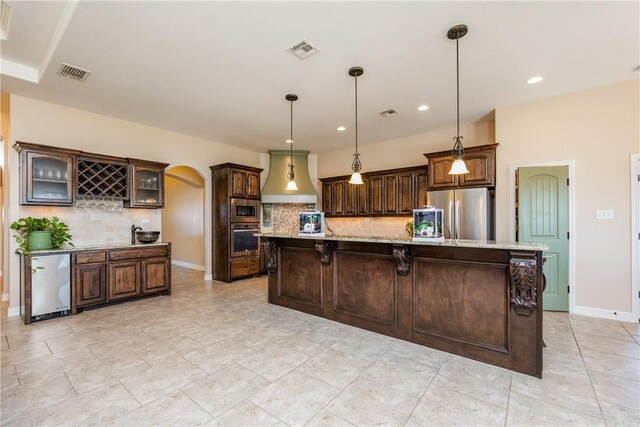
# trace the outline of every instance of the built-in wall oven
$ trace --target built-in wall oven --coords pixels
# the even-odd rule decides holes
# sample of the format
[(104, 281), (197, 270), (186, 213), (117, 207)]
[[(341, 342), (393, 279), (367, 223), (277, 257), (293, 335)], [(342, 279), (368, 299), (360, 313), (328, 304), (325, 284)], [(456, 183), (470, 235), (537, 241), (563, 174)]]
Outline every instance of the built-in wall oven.
[(259, 223), (259, 217), (260, 213), (259, 209), (260, 205), (260, 201), (256, 200), (233, 198), (231, 201), (231, 210), (230, 221), (233, 223), (241, 222), (248, 223)]
[(259, 255), (259, 237), (254, 234), (259, 233), (259, 223), (235, 223), (231, 225), (231, 246), (232, 250), (231, 257), (238, 257), (255, 256)]

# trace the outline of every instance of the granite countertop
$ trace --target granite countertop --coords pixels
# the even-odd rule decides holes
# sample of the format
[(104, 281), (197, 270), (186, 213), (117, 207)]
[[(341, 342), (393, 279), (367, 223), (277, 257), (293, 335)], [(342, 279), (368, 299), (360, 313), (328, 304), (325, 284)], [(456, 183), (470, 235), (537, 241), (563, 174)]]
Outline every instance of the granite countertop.
[(166, 246), (168, 242), (155, 242), (153, 243), (148, 243), (144, 244), (138, 243), (134, 244), (126, 243), (118, 243), (98, 245), (82, 245), (73, 247), (69, 246), (66, 246), (62, 248), (56, 249), (38, 250), (30, 251), (30, 255), (61, 253), (65, 253), (96, 250), (121, 249), (132, 249), (156, 246)]
[(422, 245), (452, 247), (478, 248), (487, 249), (528, 250), (535, 251), (544, 251), (549, 249), (547, 245), (542, 243), (512, 242), (502, 241), (448, 239), (443, 242), (417, 241), (413, 241), (409, 238), (374, 236), (369, 237), (363, 236), (347, 236), (331, 235), (327, 234), (325, 237), (313, 236), (303, 236), (288, 234), (266, 233), (261, 233), (256, 236), (268, 238), (285, 238), (315, 240), (346, 241), (373, 243), (399, 244), (406, 245)]

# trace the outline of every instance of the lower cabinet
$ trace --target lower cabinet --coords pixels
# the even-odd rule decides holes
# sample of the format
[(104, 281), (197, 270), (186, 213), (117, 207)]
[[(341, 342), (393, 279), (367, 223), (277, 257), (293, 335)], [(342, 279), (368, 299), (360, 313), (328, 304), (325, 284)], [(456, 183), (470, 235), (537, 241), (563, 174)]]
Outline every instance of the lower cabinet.
[(140, 261), (136, 260), (130, 261), (118, 261), (110, 262), (109, 267), (108, 295), (110, 301), (117, 300), (134, 296), (140, 295), (141, 286), (140, 273)]
[(101, 263), (99, 264), (94, 264), (78, 265), (75, 269), (74, 279), (75, 281), (75, 303), (77, 307), (83, 307), (88, 305), (104, 303), (107, 301), (106, 287), (107, 279), (107, 264)]
[(170, 273), (170, 260), (166, 258), (150, 258), (141, 260), (142, 280), (142, 294), (146, 294), (169, 290), (170, 281), (169, 279)]
[(246, 258), (231, 259), (231, 278), (236, 278), (245, 276), (254, 275), (260, 273), (261, 267), (261, 257), (248, 257)]

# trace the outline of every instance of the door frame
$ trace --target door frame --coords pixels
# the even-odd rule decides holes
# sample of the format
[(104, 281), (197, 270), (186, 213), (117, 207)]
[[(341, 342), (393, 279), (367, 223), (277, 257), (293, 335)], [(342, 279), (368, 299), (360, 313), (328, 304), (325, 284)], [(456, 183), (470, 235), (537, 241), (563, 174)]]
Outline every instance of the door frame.
[(576, 310), (576, 296), (578, 291), (578, 287), (576, 281), (576, 264), (575, 260), (576, 246), (575, 238), (576, 234), (576, 227), (575, 208), (576, 204), (575, 197), (576, 191), (575, 168), (575, 160), (565, 160), (563, 161), (538, 163), (510, 166), (509, 195), (509, 226), (510, 240), (515, 242), (516, 236), (516, 229), (515, 207), (516, 193), (515, 182), (516, 170), (523, 167), (567, 166), (569, 179), (568, 194), (569, 224), (569, 231), (570, 235), (569, 244), (569, 252), (568, 256), (569, 262), (569, 284), (570, 288), (569, 297), (569, 313), (574, 313)]
[(640, 202), (637, 195), (640, 191), (640, 153), (630, 155), (631, 187), (631, 262), (632, 296), (632, 301), (636, 301), (632, 305), (632, 313), (634, 321), (640, 321), (640, 267), (638, 264), (638, 252), (640, 244), (640, 211), (639, 206)]

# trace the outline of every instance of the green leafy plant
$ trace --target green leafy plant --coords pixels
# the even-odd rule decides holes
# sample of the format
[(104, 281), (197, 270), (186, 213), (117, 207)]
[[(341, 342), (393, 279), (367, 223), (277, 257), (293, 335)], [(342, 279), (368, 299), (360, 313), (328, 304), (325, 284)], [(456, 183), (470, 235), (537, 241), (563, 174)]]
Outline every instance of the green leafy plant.
[(21, 254), (28, 255), (30, 252), (27, 245), (28, 241), (28, 237), (30, 233), (38, 231), (46, 231), (51, 232), (52, 249), (58, 249), (66, 243), (72, 246), (75, 246), (71, 242), (72, 237), (69, 233), (69, 227), (57, 217), (53, 217), (50, 219), (45, 217), (39, 218), (25, 217), (27, 218), (20, 218), (12, 223), (10, 228), (16, 232), (14, 236), (19, 247), (16, 251), (17, 254)]
[(405, 226), (405, 229), (409, 236), (410, 237), (412, 237), (414, 232), (413, 227), (413, 221), (408, 221)]

